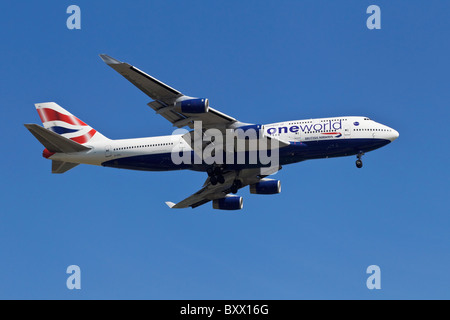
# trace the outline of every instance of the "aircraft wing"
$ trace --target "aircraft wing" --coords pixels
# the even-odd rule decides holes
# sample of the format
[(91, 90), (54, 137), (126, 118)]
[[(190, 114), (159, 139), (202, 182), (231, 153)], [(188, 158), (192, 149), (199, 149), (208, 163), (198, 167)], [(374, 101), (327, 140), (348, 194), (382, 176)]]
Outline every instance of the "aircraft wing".
[(217, 199), (223, 198), (231, 191), (227, 191), (232, 187), (232, 181), (230, 182), (226, 182), (223, 184), (219, 184), (213, 185), (209, 183), (200, 190), (189, 197), (176, 204), (172, 202), (165, 202), (171, 208), (186, 208), (190, 207), (194, 208), (204, 204), (212, 200)]
[(202, 121), (203, 128), (221, 127), (225, 127), (237, 121), (236, 119), (218, 111), (210, 107), (207, 113), (198, 113), (194, 114), (178, 112), (174, 110), (174, 103), (179, 99), (185, 96), (182, 93), (175, 89), (154, 78), (130, 64), (119, 61), (105, 54), (101, 54), (100, 56), (104, 62), (119, 73), (155, 101), (150, 102), (148, 105), (154, 110), (172, 123), (176, 127), (180, 128), (186, 126), (193, 128), (193, 121)]
[(189, 197), (176, 204), (172, 202), (165, 202), (171, 208), (186, 208), (190, 207), (195, 208), (210, 201), (223, 198), (231, 192), (231, 188), (233, 181), (237, 178), (241, 179), (242, 184), (241, 188), (258, 182), (265, 177), (278, 171), (282, 168), (280, 167), (275, 167), (271, 168), (268, 168), (263, 171), (260, 169), (246, 169), (239, 171), (224, 172), (225, 183), (213, 185), (209, 182), (209, 177), (206, 181), (202, 189), (201, 189)]

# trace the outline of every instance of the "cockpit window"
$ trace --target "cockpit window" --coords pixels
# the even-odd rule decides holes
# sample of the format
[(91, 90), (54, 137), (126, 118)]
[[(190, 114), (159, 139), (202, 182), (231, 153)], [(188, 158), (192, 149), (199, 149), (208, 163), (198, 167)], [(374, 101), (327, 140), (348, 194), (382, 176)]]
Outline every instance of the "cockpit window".
[(371, 120), (368, 118), (364, 118), (364, 120)]

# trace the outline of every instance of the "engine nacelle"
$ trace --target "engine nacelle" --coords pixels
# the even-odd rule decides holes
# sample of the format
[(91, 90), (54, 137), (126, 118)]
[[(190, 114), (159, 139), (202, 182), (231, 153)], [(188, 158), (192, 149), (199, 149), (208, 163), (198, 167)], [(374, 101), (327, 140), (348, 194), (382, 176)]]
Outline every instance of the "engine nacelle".
[(175, 111), (183, 113), (204, 113), (208, 112), (209, 108), (209, 100), (205, 98), (194, 98), (196, 99), (191, 99), (179, 101), (178, 100), (175, 104)]
[(243, 198), (239, 196), (235, 196), (227, 195), (225, 198), (213, 200), (213, 209), (230, 210), (239, 210), (243, 208)]
[(250, 185), (250, 193), (253, 194), (267, 194), (265, 195), (272, 194), (277, 194), (281, 192), (281, 180), (264, 179), (260, 182), (252, 185)]

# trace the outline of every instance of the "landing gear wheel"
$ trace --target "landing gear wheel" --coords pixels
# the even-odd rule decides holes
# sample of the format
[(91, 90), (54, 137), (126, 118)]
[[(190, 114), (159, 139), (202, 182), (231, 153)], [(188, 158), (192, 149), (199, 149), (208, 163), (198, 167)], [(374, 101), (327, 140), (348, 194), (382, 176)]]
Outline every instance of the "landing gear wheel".
[(362, 160), (361, 159), (364, 154), (364, 152), (360, 151), (357, 155), (356, 167), (358, 168), (362, 168), (363, 164)]
[(225, 179), (223, 175), (219, 175), (218, 177), (217, 175), (217, 182), (221, 184), (223, 184), (225, 181)]
[(358, 168), (362, 168), (363, 164), (363, 163), (359, 158), (356, 162), (357, 169)]
[(221, 175), (223, 170), (222, 169), (221, 167), (214, 167), (213, 171), (215, 175), (219, 176), (220, 175)]
[(224, 170), (220, 167), (214, 167), (210, 166), (212, 167), (207, 168), (206, 172), (210, 178), (210, 181), (212, 185), (216, 185), (218, 183), (223, 184), (225, 181), (225, 179), (222, 173), (223, 171)]

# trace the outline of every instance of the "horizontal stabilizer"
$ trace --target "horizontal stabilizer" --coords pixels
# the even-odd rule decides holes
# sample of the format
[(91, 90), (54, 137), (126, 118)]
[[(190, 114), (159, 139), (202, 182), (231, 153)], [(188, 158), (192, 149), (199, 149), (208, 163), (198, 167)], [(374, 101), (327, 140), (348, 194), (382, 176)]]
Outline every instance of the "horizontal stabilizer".
[(52, 173), (59, 174), (64, 173), (69, 170), (75, 167), (80, 164), (74, 163), (60, 161), (54, 160), (52, 162)]
[(62, 136), (54, 132), (44, 128), (36, 124), (25, 124), (24, 126), (32, 133), (40, 143), (51, 152), (58, 153), (68, 153), (84, 151), (91, 149), (80, 144)]

